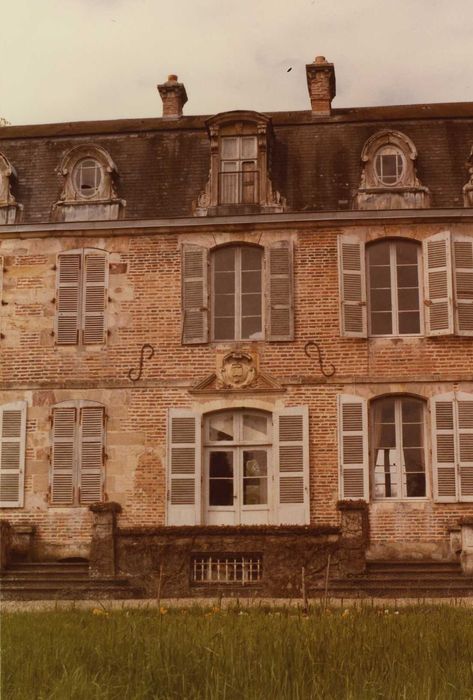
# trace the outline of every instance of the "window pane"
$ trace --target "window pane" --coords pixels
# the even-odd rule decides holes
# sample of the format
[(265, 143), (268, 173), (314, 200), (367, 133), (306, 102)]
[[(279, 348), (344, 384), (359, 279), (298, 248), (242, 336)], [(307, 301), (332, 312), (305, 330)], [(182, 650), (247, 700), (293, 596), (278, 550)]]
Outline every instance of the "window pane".
[(267, 504), (267, 478), (255, 479), (249, 479), (245, 478), (243, 486), (243, 501), (244, 505), (262, 505)]
[(378, 449), (375, 454), (374, 485), (375, 497), (399, 497), (398, 471), (396, 464), (395, 466), (396, 451), (387, 449)]
[(242, 294), (242, 316), (261, 316), (261, 294)]
[(370, 266), (370, 285), (372, 289), (385, 288), (391, 288), (391, 281), (390, 266)]
[(267, 452), (264, 450), (246, 451), (243, 452), (243, 487), (244, 505), (267, 504)]
[(372, 289), (370, 296), (370, 304), (372, 311), (391, 311), (392, 304), (391, 291), (390, 289)]
[(371, 314), (371, 331), (373, 335), (388, 335), (392, 334), (392, 318), (391, 313), (380, 313), (376, 312)]
[(220, 295), (215, 295), (215, 313), (216, 317), (234, 317), (234, 295)]
[(211, 452), (209, 468), (210, 475), (209, 484), (209, 505), (214, 506), (218, 506), (233, 505), (234, 501), (233, 496), (233, 453), (230, 451)]
[(260, 270), (262, 262), (262, 251), (261, 249), (249, 246), (245, 246), (241, 249), (242, 267), (243, 270)]
[(261, 292), (261, 271), (256, 271), (254, 272), (242, 272), (242, 293), (253, 292)]
[(396, 257), (398, 265), (407, 264), (413, 264), (417, 265), (418, 257), (418, 251), (419, 247), (417, 243), (409, 241), (397, 241), (395, 245), (396, 245)]
[(395, 417), (395, 400), (390, 398), (386, 398), (376, 402), (375, 405), (375, 420), (385, 423), (394, 423)]
[(408, 449), (404, 449), (403, 452), (405, 470), (408, 472), (425, 472), (424, 455), (424, 450), (421, 448), (410, 448)]
[(426, 480), (424, 474), (406, 474), (406, 495), (409, 497), (425, 497), (426, 493)]
[(417, 265), (405, 265), (399, 266), (398, 264), (397, 269), (397, 279), (398, 287), (418, 287), (418, 274)]
[(399, 314), (399, 333), (401, 334), (420, 333), (420, 316), (418, 311), (416, 312), (403, 312)]
[(257, 154), (257, 142), (256, 137), (252, 136), (250, 137), (242, 137), (241, 142), (241, 158), (256, 158)]
[(75, 173), (75, 186), (81, 195), (87, 197), (91, 197), (97, 193), (102, 177), (101, 169), (98, 163), (92, 159), (85, 159), (77, 165)]
[(242, 339), (250, 339), (257, 340), (262, 338), (262, 321), (261, 317), (254, 316), (256, 317), (246, 317), (242, 318)]
[(389, 243), (384, 242), (380, 244), (376, 244), (369, 246), (368, 250), (369, 260), (371, 265), (390, 265), (390, 260)]
[(216, 294), (222, 293), (226, 294), (234, 292), (235, 288), (235, 276), (234, 272), (216, 272), (214, 276), (214, 286)]
[(419, 309), (419, 294), (417, 288), (406, 288), (404, 289), (399, 289), (398, 295), (399, 311), (413, 311)]
[(252, 414), (243, 414), (243, 433), (242, 437), (243, 441), (259, 442), (267, 440), (268, 430), (268, 421), (266, 417)]
[(214, 269), (217, 271), (233, 271), (235, 266), (235, 247), (224, 247), (216, 250), (213, 255), (214, 257)]
[(419, 423), (404, 423), (402, 428), (403, 444), (404, 448), (409, 447), (418, 447), (422, 445), (422, 425)]
[(215, 340), (233, 340), (235, 337), (235, 325), (234, 318), (230, 318), (216, 317), (214, 324), (214, 332)]
[(266, 450), (254, 450), (250, 451), (244, 450), (243, 454), (244, 466), (244, 477), (258, 477), (267, 475), (267, 454)]
[(423, 419), (423, 405), (421, 401), (414, 399), (402, 399), (402, 416), (403, 422), (408, 422), (421, 423)]
[(233, 478), (233, 451), (212, 451), (210, 454), (210, 465), (209, 472), (210, 478), (216, 478), (229, 477)]
[(221, 141), (221, 155), (222, 159), (234, 159), (238, 158), (238, 137), (224, 137)]
[(233, 418), (233, 414), (227, 414), (219, 414), (209, 417), (209, 439), (212, 441), (223, 441), (221, 440), (231, 441), (234, 439)]

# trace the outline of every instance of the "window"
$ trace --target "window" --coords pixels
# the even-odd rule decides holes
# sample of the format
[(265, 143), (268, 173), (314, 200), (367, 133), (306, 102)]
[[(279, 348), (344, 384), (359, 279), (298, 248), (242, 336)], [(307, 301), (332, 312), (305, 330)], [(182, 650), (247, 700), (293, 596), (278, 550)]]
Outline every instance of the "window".
[(356, 235), (343, 235), (339, 237), (339, 273), (342, 335), (350, 337), (416, 335), (424, 332), (429, 336), (454, 334), (465, 336), (473, 336), (473, 235), (468, 233), (452, 233), (444, 230), (422, 241), (422, 256), (419, 243), (405, 238), (368, 243), (365, 262), (365, 244)]
[(421, 318), (419, 292), (420, 281), (419, 277), (420, 245), (410, 240), (399, 240), (377, 242), (367, 247), (370, 335), (404, 335), (419, 334), (421, 330)]
[(261, 556), (257, 555), (214, 555), (194, 556), (192, 560), (191, 569), (191, 579), (193, 583), (210, 584), (236, 584), (245, 585), (260, 582), (262, 577), (262, 561)]
[(85, 505), (103, 500), (103, 480), (105, 429), (105, 408), (98, 403), (86, 401), (72, 401), (59, 404), (53, 408), (52, 419), (52, 447), (50, 493), (50, 504), (55, 505)]
[(219, 204), (255, 204), (258, 200), (258, 180), (259, 176), (257, 164), (257, 136), (246, 136), (244, 137), (222, 137), (221, 142), (221, 169), (219, 175)]
[(80, 197), (89, 198), (96, 196), (99, 191), (102, 178), (102, 169), (99, 163), (95, 160), (87, 158), (80, 161), (75, 167), (73, 173), (73, 179), (75, 188), (77, 193)]
[(388, 397), (375, 400), (371, 405), (372, 445), (373, 464), (372, 469), (372, 486), (374, 498), (406, 498), (426, 496), (426, 477), (424, 427), (424, 401), (411, 397)]
[(259, 248), (246, 246), (242, 247), (231, 246), (217, 249), (212, 256), (213, 308), (213, 338), (218, 341), (247, 339), (256, 340), (263, 338), (262, 279), (263, 249)]
[(380, 183), (389, 186), (395, 186), (401, 181), (404, 170), (404, 159), (401, 151), (397, 148), (391, 146), (387, 146), (382, 148), (376, 153), (374, 161), (375, 171)]
[(169, 414), (168, 481), (168, 500), (167, 525), (194, 525), (203, 523), (212, 525), (305, 524), (309, 522), (308, 481), (308, 413), (306, 407), (293, 407), (272, 414), (262, 411), (243, 408), (202, 415), (183, 409), (171, 409)]
[[(208, 343), (209, 335), (213, 341), (222, 342), (244, 340), (258, 340), (281, 341), (293, 339), (293, 310), (292, 247), (290, 241), (280, 241), (262, 248), (258, 246), (240, 245), (221, 247), (210, 251), (202, 246), (188, 245), (183, 246), (182, 268), (183, 344)], [(208, 281), (209, 256), (210, 260), (210, 285)]]
[(24, 481), (26, 438), (26, 402), (21, 401), (0, 406), (0, 508), (17, 508), (23, 506), (24, 498)]
[(18, 204), (12, 191), (13, 187), (16, 182), (16, 173), (14, 168), (6, 157), (0, 152), (0, 224), (14, 224), (17, 220), (18, 214), (22, 209), (22, 205)]
[(106, 252), (96, 249), (83, 249), (70, 251), (59, 254), (57, 269), (57, 286), (56, 345), (82, 345), (101, 344), (105, 342), (105, 324), (106, 292), (108, 284), (108, 256)]

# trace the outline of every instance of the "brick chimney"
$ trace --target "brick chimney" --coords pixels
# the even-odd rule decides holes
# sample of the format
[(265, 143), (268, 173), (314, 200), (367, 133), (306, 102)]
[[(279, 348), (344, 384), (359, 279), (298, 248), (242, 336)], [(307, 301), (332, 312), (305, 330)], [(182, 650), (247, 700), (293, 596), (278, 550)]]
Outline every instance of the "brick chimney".
[(306, 65), (307, 81), (313, 116), (330, 116), (331, 112), (331, 102), (335, 96), (336, 92), (336, 86), (334, 64), (326, 61), (325, 57), (321, 56), (317, 56), (313, 63)]
[(178, 78), (177, 75), (169, 75), (167, 81), (163, 84), (157, 86), (158, 89), (163, 102), (163, 118), (174, 119), (182, 116), (182, 110), (184, 105), (188, 100), (184, 84), (178, 82)]

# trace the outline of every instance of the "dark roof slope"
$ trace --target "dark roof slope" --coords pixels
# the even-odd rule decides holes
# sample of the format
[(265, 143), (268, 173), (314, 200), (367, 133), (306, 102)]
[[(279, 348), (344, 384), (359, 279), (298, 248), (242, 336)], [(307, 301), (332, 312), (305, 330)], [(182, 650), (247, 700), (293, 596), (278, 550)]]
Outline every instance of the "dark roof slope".
[[(288, 209), (295, 211), (333, 210), (350, 208), (352, 196), (358, 188), (361, 171), (360, 154), (366, 139), (381, 129), (397, 129), (413, 140), (418, 152), (417, 168), (420, 181), (430, 189), (433, 208), (450, 208), (462, 206), (462, 187), (467, 179), (465, 163), (473, 145), (473, 103), (440, 104), (342, 109), (335, 109), (330, 117), (316, 118), (309, 112), (280, 112), (269, 114), (273, 122), (274, 140), (272, 160), (273, 185), (287, 200)], [(192, 202), (204, 187), (208, 177), (210, 155), (205, 116), (188, 116), (175, 121), (160, 119), (140, 119), (0, 127), (0, 150), (14, 166), (18, 177), (15, 195), (24, 206), (23, 223), (44, 223), (50, 221), (52, 205), (59, 199), (63, 179), (56, 171), (64, 156), (74, 145), (93, 142), (107, 150), (116, 164), (119, 175), (119, 196), (126, 200), (125, 219), (178, 217), (192, 215)]]

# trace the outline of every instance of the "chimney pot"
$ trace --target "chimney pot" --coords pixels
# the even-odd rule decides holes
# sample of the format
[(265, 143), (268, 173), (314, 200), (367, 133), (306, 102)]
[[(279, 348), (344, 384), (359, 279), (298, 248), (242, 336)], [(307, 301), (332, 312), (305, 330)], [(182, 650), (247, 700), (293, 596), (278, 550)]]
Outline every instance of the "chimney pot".
[(169, 119), (176, 119), (181, 117), (184, 104), (187, 102), (187, 96), (184, 84), (178, 82), (178, 76), (174, 74), (169, 74), (167, 82), (166, 82), (157, 86), (159, 92), (163, 103), (163, 110), (162, 117)]
[(336, 94), (336, 85), (334, 64), (328, 62), (324, 56), (317, 56), (312, 64), (306, 65), (306, 70), (308, 89), (311, 102), (312, 112), (313, 116), (330, 116), (331, 112), (331, 103)]

